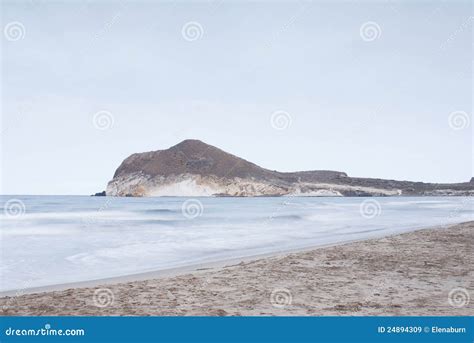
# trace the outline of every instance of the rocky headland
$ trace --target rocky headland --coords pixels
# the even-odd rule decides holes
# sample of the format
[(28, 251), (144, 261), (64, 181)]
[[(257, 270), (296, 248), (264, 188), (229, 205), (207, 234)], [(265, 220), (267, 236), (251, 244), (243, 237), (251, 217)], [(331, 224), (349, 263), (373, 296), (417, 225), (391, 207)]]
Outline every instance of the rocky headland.
[(186, 140), (168, 149), (134, 154), (124, 160), (116, 171), (112, 180), (107, 184), (106, 196), (132, 196), (136, 197), (149, 196), (425, 196), (456, 195), (463, 196), (474, 195), (474, 177), (470, 182), (460, 183), (444, 184), (389, 180), (372, 178), (353, 178), (343, 172), (324, 170), (289, 172), (280, 172), (264, 168), (198, 140)]

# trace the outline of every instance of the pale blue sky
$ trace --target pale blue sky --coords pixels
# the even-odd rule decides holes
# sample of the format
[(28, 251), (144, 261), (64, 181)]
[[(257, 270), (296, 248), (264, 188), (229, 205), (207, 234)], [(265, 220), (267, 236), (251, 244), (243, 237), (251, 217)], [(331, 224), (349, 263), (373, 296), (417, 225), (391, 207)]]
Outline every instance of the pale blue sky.
[[(327, 169), (344, 171), (353, 176), (440, 182), (466, 182), (472, 177), (472, 2), (396, 2), (272, 2), (214, 1), (192, 2), (122, 2), (100, 1), (50, 2), (42, 0), (2, 1), (2, 194), (88, 194), (103, 190), (121, 161), (131, 153), (168, 148), (186, 138), (200, 139), (267, 168), (281, 171)], [(272, 112), (284, 110), (292, 117), (291, 127), (275, 131), (270, 122)], [(94, 114), (102, 110), (110, 112), (115, 120), (108, 130), (98, 130), (93, 123)], [(448, 118), (453, 111), (464, 111), (471, 124), (455, 131)], [(193, 41), (186, 40), (181, 29), (188, 22), (200, 23), (202, 35)], [(366, 22), (375, 22), (380, 29), (375, 40), (364, 40), (359, 28)], [(12, 22), (22, 23), (21, 39), (12, 40), (6, 28)]]

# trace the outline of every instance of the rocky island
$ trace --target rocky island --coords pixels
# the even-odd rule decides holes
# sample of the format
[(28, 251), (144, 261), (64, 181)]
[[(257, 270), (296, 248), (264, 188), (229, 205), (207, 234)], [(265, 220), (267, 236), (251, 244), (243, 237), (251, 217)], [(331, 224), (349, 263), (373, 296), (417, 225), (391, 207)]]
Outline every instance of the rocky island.
[(116, 171), (112, 180), (107, 184), (106, 196), (132, 196), (136, 197), (151, 196), (421, 196), (454, 195), (465, 196), (474, 195), (474, 177), (469, 182), (446, 184), (350, 177), (344, 172), (324, 170), (289, 172), (280, 172), (266, 169), (198, 140), (186, 140), (168, 149), (134, 154), (124, 160)]

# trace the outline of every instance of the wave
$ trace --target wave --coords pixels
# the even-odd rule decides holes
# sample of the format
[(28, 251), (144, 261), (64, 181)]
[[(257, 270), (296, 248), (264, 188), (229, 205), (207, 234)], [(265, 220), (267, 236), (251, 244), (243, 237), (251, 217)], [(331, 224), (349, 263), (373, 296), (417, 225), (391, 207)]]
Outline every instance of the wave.
[(144, 210), (139, 210), (135, 212), (142, 213), (151, 213), (149, 214), (158, 213), (177, 213), (182, 212), (178, 210), (166, 209), (146, 209)]
[(456, 223), (472, 220), (473, 198), (443, 198), (439, 197), (419, 198), (379, 198), (373, 199), (380, 203), (380, 211), (373, 217), (363, 216), (359, 208), (365, 199), (355, 198), (293, 198), (289, 201), (273, 198), (200, 198), (202, 209), (195, 218), (185, 217), (180, 210), (185, 198), (114, 198), (105, 202), (89, 197), (21, 197), (27, 211), (17, 218), (1, 213), (2, 262), (0, 290), (15, 289), (17, 285), (30, 280), (31, 270), (36, 272), (30, 287), (131, 274), (147, 270), (157, 270), (193, 262), (212, 261), (291, 249), (298, 247), (340, 243), (357, 239), (366, 239), (435, 225)]

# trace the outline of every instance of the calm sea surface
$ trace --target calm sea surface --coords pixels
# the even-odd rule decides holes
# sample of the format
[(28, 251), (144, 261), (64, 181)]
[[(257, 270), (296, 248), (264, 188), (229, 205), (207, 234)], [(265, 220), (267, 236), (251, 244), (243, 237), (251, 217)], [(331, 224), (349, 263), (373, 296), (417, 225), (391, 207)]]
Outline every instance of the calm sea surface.
[(151, 198), (129, 198), (70, 196), (0, 196), (2, 208), (0, 234), (1, 242), (0, 291), (105, 278), (254, 255), (383, 236), (429, 226), (473, 220), (474, 199), (466, 197), (442, 197), (338, 198), (281, 197), (277, 198), (185, 198), (173, 197)]

